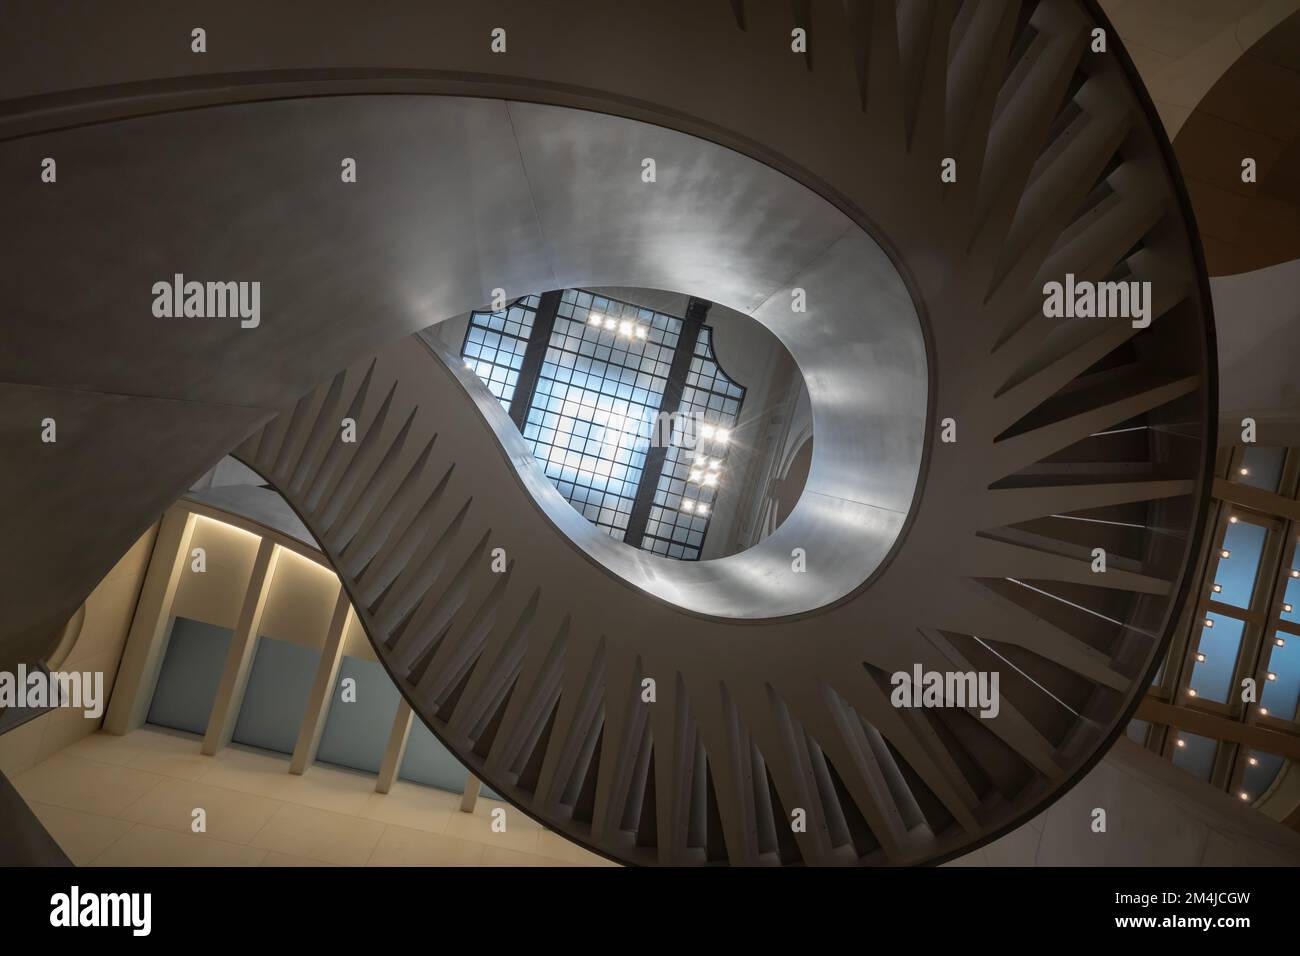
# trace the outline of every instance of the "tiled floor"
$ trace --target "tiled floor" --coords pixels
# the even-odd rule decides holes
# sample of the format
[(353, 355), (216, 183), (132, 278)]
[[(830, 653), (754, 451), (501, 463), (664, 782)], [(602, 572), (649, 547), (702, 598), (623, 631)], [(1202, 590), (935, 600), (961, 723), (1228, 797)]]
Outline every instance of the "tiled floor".
[[(460, 796), (398, 780), (389, 795), (374, 792), (374, 777), (318, 764), (301, 776), (288, 774), (288, 757), (232, 746), (215, 756), (202, 756), (199, 738), (146, 727), (121, 738), (100, 733), (81, 739), (15, 777), (14, 785), (75, 864), (117, 866), (184, 865), (277, 866), (555, 866), (613, 865), (546, 830), (510, 806), (481, 798), (473, 815), (458, 810)], [(492, 809), (505, 810), (505, 832), (492, 831)], [(204, 811), (206, 831), (198, 834), (191, 830), (199, 808)]]

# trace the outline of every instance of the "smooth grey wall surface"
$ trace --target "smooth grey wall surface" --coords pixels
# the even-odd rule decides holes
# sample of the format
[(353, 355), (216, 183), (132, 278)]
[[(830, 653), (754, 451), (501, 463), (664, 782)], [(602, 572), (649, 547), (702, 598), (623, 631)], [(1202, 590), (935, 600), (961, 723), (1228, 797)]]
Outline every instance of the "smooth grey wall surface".
[(260, 636), (244, 698), (232, 738), (235, 742), (292, 755), (306, 708), (320, 656), (319, 651), (291, 642)]
[(148, 723), (201, 735), (205, 733), (220, 679), (233, 635), (230, 629), (182, 617), (175, 617), (172, 623), (169, 640), (147, 719)]
[[(344, 656), (340, 662), (339, 675), (333, 691), (327, 720), (317, 755), (318, 761), (378, 774), (399, 700), (399, 693), (380, 663)], [(345, 703), (341, 697), (342, 681), (352, 677), (356, 682), (356, 700)]]

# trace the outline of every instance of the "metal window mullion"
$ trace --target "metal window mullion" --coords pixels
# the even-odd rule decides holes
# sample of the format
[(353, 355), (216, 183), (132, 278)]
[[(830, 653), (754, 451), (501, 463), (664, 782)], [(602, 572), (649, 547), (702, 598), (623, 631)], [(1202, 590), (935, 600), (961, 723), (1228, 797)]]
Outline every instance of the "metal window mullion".
[(534, 317), (523, 360), (510, 406), (509, 416), (522, 434), (534, 398), (537, 384), (553, 331), (561, 292), (551, 291), (542, 294)]
[[(699, 335), (711, 303), (691, 297), (688, 303), (659, 408), (659, 414), (676, 415), (680, 407)], [(648, 449), (623, 541), (640, 548), (668, 449), (653, 443)]]

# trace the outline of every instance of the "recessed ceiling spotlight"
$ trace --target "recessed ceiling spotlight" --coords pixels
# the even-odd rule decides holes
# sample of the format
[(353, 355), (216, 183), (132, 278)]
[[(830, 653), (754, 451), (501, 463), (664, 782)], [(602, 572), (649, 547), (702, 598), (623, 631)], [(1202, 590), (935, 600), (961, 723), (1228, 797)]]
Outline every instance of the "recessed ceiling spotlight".
[(1235, 516), (1231, 516), (1229, 519), (1230, 523), (1234, 523), (1232, 524), (1238, 523), (1239, 519)]
[(1212, 628), (1214, 625), (1214, 621), (1210, 618), (1206, 618), (1204, 621), (1204, 626), (1207, 628)]
[(1196, 653), (1196, 660), (1199, 662), (1205, 662), (1206, 658), (1203, 653)]
[(1266, 707), (1259, 707), (1259, 714), (1262, 716), (1267, 716), (1269, 712)]
[(1290, 576), (1293, 578), (1300, 578), (1300, 570), (1292, 569), (1290, 572)]
[(1221, 593), (1222, 589), (1221, 584), (1214, 584), (1212, 589), (1214, 593)]
[(1193, 689), (1188, 687), (1187, 692), (1188, 697), (1197, 697), (1197, 692)]
[(1293, 609), (1293, 605), (1289, 603), (1283, 603), (1283, 609), (1284, 613), (1291, 613)]
[(1243, 790), (1239, 795), (1241, 800), (1245, 801), (1249, 800), (1249, 794)]
[(1223, 549), (1221, 552), (1221, 556), (1224, 560), (1230, 558), (1231, 551), (1227, 549)]
[(1248, 476), (1250, 473), (1248, 468), (1242, 467), (1244, 468), (1240, 468), (1239, 472), (1241, 476)]
[(1258, 762), (1257, 758), (1251, 756), (1248, 761), (1251, 766), (1258, 766)]
[(1267, 680), (1272, 681), (1276, 681), (1277, 675), (1270, 671), (1267, 675)]
[(1185, 741), (1181, 738), (1176, 739), (1176, 746), (1182, 748), (1186, 746)]
[(1285, 640), (1279, 637), (1280, 638), (1275, 638), (1275, 642), (1276, 646), (1281, 647), (1285, 647)]

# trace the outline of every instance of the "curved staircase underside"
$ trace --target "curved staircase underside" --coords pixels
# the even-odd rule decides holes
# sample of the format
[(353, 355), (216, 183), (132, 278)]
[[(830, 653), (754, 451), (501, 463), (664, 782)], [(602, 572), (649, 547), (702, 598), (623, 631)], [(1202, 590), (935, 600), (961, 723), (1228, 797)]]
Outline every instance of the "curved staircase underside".
[[(332, 556), (385, 665), (423, 719), (478, 774), (529, 813), (597, 850), (633, 863), (920, 863), (955, 855), (1027, 818), (1088, 768), (1126, 721), (1178, 612), (1203, 521), (1215, 404), (1212, 319), (1196, 235), (1163, 135), (1112, 32), (1106, 54), (1089, 50), (1098, 13), (1080, 0), (674, 5), (597, 17), (575, 0), (563, 11), (521, 3), (508, 17), (515, 55), (490, 54), (487, 22), (422, 10), (403, 23), (344, 24), (344, 5), (320, 4), (288, 34), (240, 27), (253, 8), (234, 3), (210, 14), (211, 57), (158, 56), (193, 26), (165, 6), (123, 44), (140, 44), (141, 57), (88, 55), (74, 77), (16, 50), (0, 119), (0, 166), (13, 219), (32, 225), (0, 283), (16, 347), (1, 352), (6, 476), (13, 544), (0, 574), (9, 607), (0, 657), (31, 660), (148, 521), (232, 446), (281, 491)], [(829, 289), (836, 246), (865, 233), (885, 251), (902, 277), (926, 335), (926, 395), (906, 401), (924, 437), (924, 461), (901, 535), (869, 582), (799, 611), (747, 620), (686, 609), (593, 558), (493, 401), (409, 334), (508, 293), (587, 285), (639, 285), (701, 294), (766, 320), (797, 282)], [(154, 320), (147, 290), (179, 271), (200, 279), (261, 279), (265, 319), (261, 327)], [(996, 718), (890, 707), (888, 675), (921, 664), (928, 670), (1001, 670), (1003, 707)], [(1070, 273), (1081, 279), (1152, 281), (1153, 324), (1044, 319), (1042, 284)], [(835, 303), (807, 319), (851, 348), (870, 342), (875, 316)], [(658, 157), (661, 189), (628, 189), (643, 156)], [(812, 57), (789, 53), (789, 29), (810, 15)], [(342, 156), (359, 156), (359, 183), (339, 186)], [(41, 157), (59, 156), (58, 186), (39, 182)], [(336, 441), (343, 414), (359, 422), (357, 445)], [(41, 446), (37, 423), (58, 418), (60, 442)], [(836, 454), (818, 430), (813, 475)], [(75, 45), (95, 12), (52, 41)], [(936, 422), (956, 419), (958, 441), (940, 442)], [(1105, 576), (1090, 571), (1093, 547), (1111, 556)], [(491, 572), (492, 549), (504, 548), (510, 572)], [(957, 182), (940, 181), (941, 159), (956, 159)], [(656, 680), (656, 702), (641, 701), (643, 678)], [(802, 808), (806, 832), (787, 823)]]

